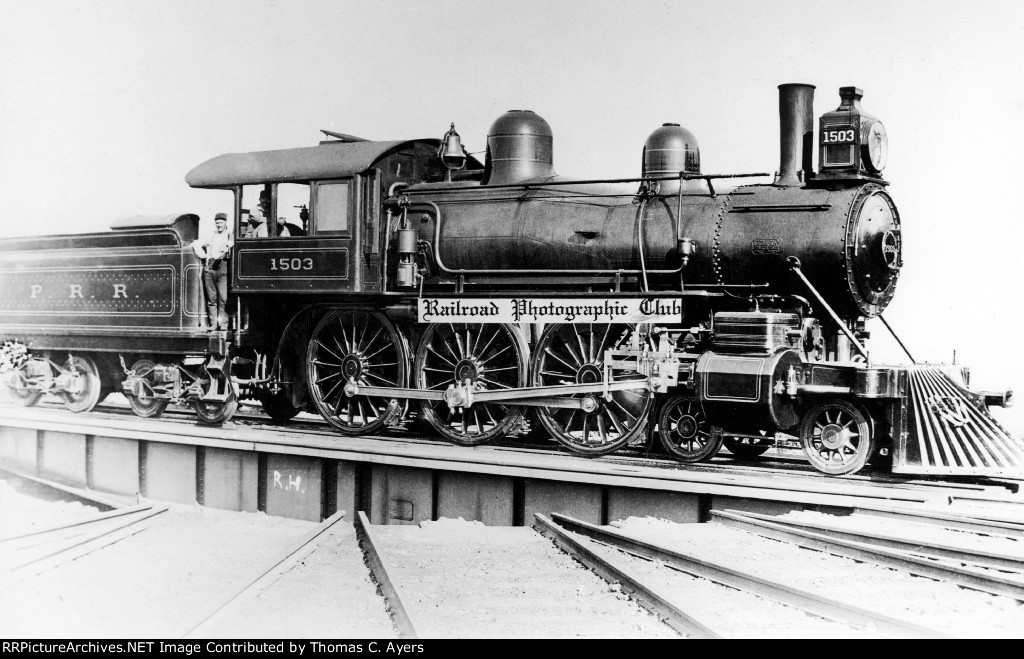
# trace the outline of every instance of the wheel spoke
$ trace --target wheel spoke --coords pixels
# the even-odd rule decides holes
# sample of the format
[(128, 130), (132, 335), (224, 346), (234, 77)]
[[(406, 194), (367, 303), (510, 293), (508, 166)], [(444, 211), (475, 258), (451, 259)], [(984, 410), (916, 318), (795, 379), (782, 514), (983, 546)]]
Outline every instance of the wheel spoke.
[(491, 373), (503, 371), (509, 371), (511, 370), (516, 371), (520, 370), (518, 366), (511, 366), (509, 367), (487, 368), (486, 371), (487, 373)]
[(563, 361), (565, 363), (572, 368), (574, 371), (588, 362), (585, 355), (577, 355), (571, 344), (564, 338), (562, 340), (562, 346), (569, 354), (572, 360), (576, 362), (577, 366), (573, 366)]
[(480, 361), (481, 365), (485, 365), (491, 361), (511, 348), (513, 346), (509, 345), (503, 348), (499, 351), (487, 359)]
[(616, 430), (619, 434), (625, 434), (627, 430), (617, 416), (613, 412), (609, 406), (605, 406), (605, 411), (614, 426)]
[[(363, 348), (363, 352), (369, 351), (372, 346), (373, 346), (377, 339), (383, 331), (385, 327), (379, 326), (377, 331), (366, 344)], [(387, 344), (384, 345), (387, 347)]]
[(567, 362), (556, 354), (549, 348), (545, 348), (544, 352), (560, 362), (570, 369), (570, 370), (574, 375), (577, 369), (578, 368)]
[(599, 347), (600, 353), (604, 351), (606, 347), (606, 343), (608, 336), (608, 334), (611, 328), (611, 324), (605, 324), (605, 331), (600, 343)]
[[(369, 371), (364, 371), (362, 375), (366, 378), (367, 377), (371, 377), (394, 387), (398, 386), (397, 382), (388, 379), (376, 374)], [(371, 387), (370, 383), (364, 383)]]
[(370, 354), (364, 355), (362, 357), (363, 360), (368, 362), (369, 360), (373, 358), (392, 347), (390, 344), (385, 344), (382, 348)]
[[(582, 356), (585, 361), (590, 361), (589, 354), (585, 348), (577, 326), (574, 324), (571, 326)], [(592, 338), (593, 334), (591, 325), (591, 329), (590, 336), (592, 345)]]
[[(354, 351), (354, 346), (349, 339), (344, 323), (341, 317), (339, 317), (339, 325), (342, 332), (342, 337), (347, 348), (340, 352), (346, 353)], [(335, 341), (337, 340), (335, 337)]]
[[(626, 415), (630, 420), (635, 421), (639, 420), (637, 416), (631, 413), (616, 400), (613, 398), (607, 405), (614, 405)], [(680, 415), (680, 420), (682, 417)]]
[(490, 339), (488, 341), (483, 350), (482, 350), (475, 354), (479, 357), (482, 357), (487, 354), (487, 352), (490, 348), (494, 341), (498, 337), (500, 330), (496, 328)]
[(486, 383), (490, 384), (502, 389), (510, 389), (513, 387), (489, 379), (483, 376), (479, 376), (479, 380)]
[(427, 344), (426, 350), (430, 353), (436, 356), (443, 361), (453, 368), (456, 366), (456, 362), (452, 362), (438, 352), (431, 346)]
[(341, 377), (343, 375), (339, 372), (335, 372), (315, 380), (315, 383), (319, 385), (321, 383), (332, 378)]
[[(452, 338), (453, 338), (458, 349), (458, 354), (456, 355), (449, 346), (449, 350), (457, 361), (463, 359), (466, 355), (464, 350), (458, 333), (453, 324), (449, 323), (448, 325), (451, 331)], [(445, 339), (446, 345), (448, 344), (447, 338)]]
[(345, 360), (336, 354), (332, 351), (319, 340), (314, 339), (315, 343), (321, 348), (337, 359), (338, 359), (338, 365), (339, 365)]

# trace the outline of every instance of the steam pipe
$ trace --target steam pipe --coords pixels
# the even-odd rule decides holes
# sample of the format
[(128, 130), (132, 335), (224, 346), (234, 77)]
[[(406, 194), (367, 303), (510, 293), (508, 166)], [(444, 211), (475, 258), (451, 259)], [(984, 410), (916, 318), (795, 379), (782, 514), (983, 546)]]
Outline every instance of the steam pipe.
[(848, 338), (851, 343), (864, 358), (866, 362), (870, 364), (870, 360), (868, 352), (865, 348), (837, 314), (826, 302), (803, 273), (799, 259), (794, 256), (789, 256), (786, 260), (787, 264), (802, 282), (816, 300), (821, 307), (830, 317), (833, 322), (844, 335)]
[(794, 187), (804, 184), (813, 170), (812, 156), (814, 147), (813, 122), (813, 97), (815, 86), (801, 83), (779, 84), (780, 146), (780, 168), (774, 185), (781, 187)]

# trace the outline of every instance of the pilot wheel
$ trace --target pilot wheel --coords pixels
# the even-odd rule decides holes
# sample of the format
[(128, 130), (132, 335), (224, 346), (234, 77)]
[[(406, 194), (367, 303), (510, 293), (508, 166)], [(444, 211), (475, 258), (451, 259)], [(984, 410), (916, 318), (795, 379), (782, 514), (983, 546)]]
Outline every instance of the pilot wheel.
[(864, 414), (852, 403), (838, 398), (822, 400), (806, 414), (800, 428), (801, 444), (810, 463), (818, 470), (832, 475), (853, 474), (860, 470), (872, 454), (873, 440), (870, 423)]
[(658, 434), (663, 447), (677, 460), (688, 463), (705, 462), (715, 456), (721, 447), (723, 439), (721, 433), (712, 433), (706, 418), (697, 399), (672, 394), (663, 401), (658, 419)]

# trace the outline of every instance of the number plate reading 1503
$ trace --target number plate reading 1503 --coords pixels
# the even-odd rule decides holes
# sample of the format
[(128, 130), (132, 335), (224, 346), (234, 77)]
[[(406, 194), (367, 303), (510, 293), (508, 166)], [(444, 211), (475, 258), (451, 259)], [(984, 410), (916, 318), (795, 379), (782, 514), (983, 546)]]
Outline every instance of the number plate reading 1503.
[(348, 250), (315, 248), (297, 249), (243, 249), (238, 251), (238, 276), (240, 280), (297, 279), (309, 280), (328, 279), (348, 279)]
[(313, 258), (305, 257), (307, 258), (270, 258), (270, 271), (306, 270), (313, 271)]
[(852, 127), (848, 129), (834, 130), (823, 130), (822, 137), (824, 144), (843, 143), (850, 143), (855, 141), (855, 131)]

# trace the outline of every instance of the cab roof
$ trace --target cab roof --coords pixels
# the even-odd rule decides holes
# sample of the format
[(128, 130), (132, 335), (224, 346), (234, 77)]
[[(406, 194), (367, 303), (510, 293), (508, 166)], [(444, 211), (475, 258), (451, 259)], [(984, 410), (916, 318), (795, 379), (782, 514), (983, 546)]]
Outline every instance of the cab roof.
[(279, 150), (224, 154), (208, 160), (189, 171), (185, 178), (187, 185), (197, 188), (219, 188), (250, 184), (344, 178), (364, 172), (389, 154), (423, 144), (435, 150), (441, 145), (437, 138), (401, 141), (325, 141), (316, 146)]

